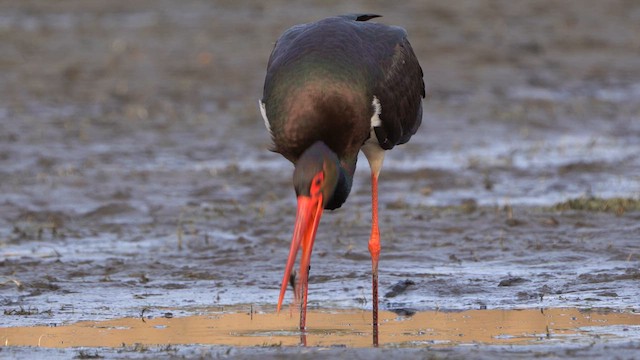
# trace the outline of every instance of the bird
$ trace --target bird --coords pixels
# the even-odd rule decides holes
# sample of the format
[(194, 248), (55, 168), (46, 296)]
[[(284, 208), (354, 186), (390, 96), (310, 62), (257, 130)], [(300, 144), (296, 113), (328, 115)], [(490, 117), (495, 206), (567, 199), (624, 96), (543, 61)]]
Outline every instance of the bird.
[(371, 169), (372, 221), (368, 247), (372, 261), (372, 310), (373, 344), (378, 346), (378, 265), (381, 248), (378, 220), (378, 180), (386, 150), (408, 142), (422, 123), (422, 99), (426, 96), (422, 68), (407, 38), (407, 31), (400, 27), (367, 21), (382, 16), (374, 14), (347, 14), (293, 26), (284, 32), (275, 43), (267, 64), (263, 95), (259, 102), (260, 111), (273, 144), (270, 150), (280, 154), (294, 164), (293, 183), (297, 199), (297, 209), (293, 235), (278, 300), (277, 311), (280, 311), (296, 258), (301, 247), (299, 283), (294, 292), (300, 306), (300, 331), (305, 333), (309, 270), (314, 240), (323, 211), (340, 208), (346, 201), (351, 189), (359, 151), (365, 154)]

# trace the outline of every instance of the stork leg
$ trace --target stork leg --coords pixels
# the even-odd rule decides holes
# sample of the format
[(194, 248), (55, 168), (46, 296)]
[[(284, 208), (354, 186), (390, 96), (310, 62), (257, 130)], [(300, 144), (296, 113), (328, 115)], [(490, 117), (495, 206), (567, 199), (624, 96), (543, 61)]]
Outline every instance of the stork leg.
[(378, 265), (380, 250), (380, 240), (378, 224), (378, 175), (372, 171), (371, 182), (372, 180), (372, 228), (368, 246), (372, 260), (372, 298), (373, 308), (372, 312), (373, 320), (373, 346), (378, 347)]
[(380, 237), (378, 225), (378, 179), (384, 158), (384, 151), (379, 145), (374, 132), (372, 129), (370, 140), (366, 142), (362, 149), (369, 163), (371, 169), (372, 203), (372, 226), (371, 233), (368, 245), (372, 260), (372, 301), (373, 307), (372, 311), (373, 321), (373, 346), (378, 347), (378, 266), (380, 250)]

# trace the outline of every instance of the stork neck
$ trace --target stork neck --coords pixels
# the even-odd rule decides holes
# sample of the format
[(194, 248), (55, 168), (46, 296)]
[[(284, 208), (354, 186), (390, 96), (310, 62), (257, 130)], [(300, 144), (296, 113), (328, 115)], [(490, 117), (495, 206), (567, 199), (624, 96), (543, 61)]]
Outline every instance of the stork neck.
[[(338, 177), (338, 181), (334, 192), (332, 197), (329, 201), (325, 206), (325, 209), (332, 210), (341, 207), (346, 200), (351, 190), (352, 185), (353, 181), (353, 171), (349, 171), (344, 168), (340, 165)], [(353, 168), (355, 169), (355, 165)]]

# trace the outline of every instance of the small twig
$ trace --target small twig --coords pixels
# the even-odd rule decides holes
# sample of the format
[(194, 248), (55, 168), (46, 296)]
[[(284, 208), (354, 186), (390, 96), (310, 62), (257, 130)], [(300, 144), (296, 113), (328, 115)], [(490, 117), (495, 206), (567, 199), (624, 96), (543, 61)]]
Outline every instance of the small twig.
[(12, 282), (15, 284), (18, 289), (22, 288), (23, 286), (23, 285), (19, 280), (13, 279), (9, 279), (1, 283), (0, 284), (3, 285)]
[(145, 307), (144, 307), (141, 312), (140, 316), (143, 323), (146, 323), (145, 318), (144, 320), (144, 315), (145, 311), (149, 310), (149, 308)]

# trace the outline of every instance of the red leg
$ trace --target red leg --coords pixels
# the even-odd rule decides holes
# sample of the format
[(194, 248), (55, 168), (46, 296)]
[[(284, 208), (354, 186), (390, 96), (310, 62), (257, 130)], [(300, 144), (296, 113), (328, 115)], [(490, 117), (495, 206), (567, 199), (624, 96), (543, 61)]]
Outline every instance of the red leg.
[(378, 347), (378, 265), (380, 250), (380, 240), (378, 224), (378, 177), (376, 173), (372, 171), (371, 179), (372, 183), (372, 227), (371, 234), (368, 246), (372, 259), (372, 287), (373, 319), (373, 346)]

